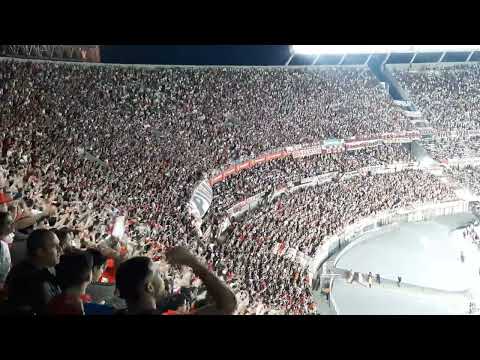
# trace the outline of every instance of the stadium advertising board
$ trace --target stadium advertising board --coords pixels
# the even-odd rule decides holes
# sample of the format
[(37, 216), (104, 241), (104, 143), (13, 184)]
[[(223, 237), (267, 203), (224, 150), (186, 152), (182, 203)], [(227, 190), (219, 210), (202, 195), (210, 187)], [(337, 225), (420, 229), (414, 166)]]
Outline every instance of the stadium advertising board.
[(342, 175), (342, 179), (348, 179), (361, 175), (356, 171), (350, 171), (352, 172), (347, 172)]
[(228, 215), (231, 216), (238, 216), (244, 213), (244, 212), (257, 206), (259, 202), (265, 193), (265, 191), (262, 192), (246, 199), (236, 204), (229, 209), (227, 211)]
[(300, 144), (296, 144), (298, 145), (289, 146), (285, 148), (288, 154), (290, 154), (295, 151), (298, 150), (299, 150), (305, 145)]
[(309, 184), (313, 185), (318, 184), (322, 184), (326, 182), (331, 181), (336, 175), (337, 177), (338, 172), (330, 172), (332, 173), (328, 173), (312, 177), (306, 178), (301, 179), (299, 183), (303, 185), (304, 184)]
[(212, 186), (217, 183), (226, 179), (227, 177), (237, 173), (243, 170), (248, 169), (264, 162), (269, 161), (276, 160), (288, 156), (288, 152), (285, 150), (284, 150), (264, 155), (252, 160), (247, 160), (232, 166), (228, 167), (228, 168), (209, 180), (209, 184)]
[(243, 200), (227, 210), (227, 214), (228, 212), (229, 216), (232, 216), (237, 213), (241, 212), (244, 207), (247, 206), (248, 208), (248, 204), (247, 200)]
[(269, 161), (274, 160), (288, 156), (287, 151), (281, 151), (276, 153), (268, 154), (266, 156), (266, 160)]
[(405, 138), (410, 140), (420, 138), (420, 133), (417, 131), (405, 131), (401, 132), (391, 133), (386, 133), (369, 136), (354, 136), (348, 139), (345, 145), (348, 146), (348, 144), (355, 144), (363, 142), (375, 141), (382, 140), (388, 140), (400, 138)]
[(339, 153), (345, 151), (344, 140), (334, 139), (329, 139), (321, 142), (321, 143), (313, 145), (311, 144), (307, 145), (303, 148), (292, 152), (292, 156), (295, 158), (299, 158), (321, 154)]
[(350, 141), (345, 143), (346, 150), (349, 151), (361, 149), (369, 147), (375, 147), (381, 144), (383, 142), (380, 140), (368, 140), (366, 141)]
[(480, 165), (480, 157), (469, 157), (471, 158), (454, 159), (450, 159), (446, 160), (446, 164), (449, 166), (457, 166), (461, 167), (472, 166), (476, 166)]
[(393, 144), (408, 143), (412, 141), (412, 139), (408, 138), (396, 138), (392, 139), (389, 139), (383, 140), (383, 143), (388, 144)]
[(305, 149), (303, 149), (292, 152), (292, 156), (295, 158), (302, 158), (304, 157), (316, 155), (321, 153), (322, 151), (322, 147), (320, 146), (316, 146), (318, 147), (312, 147)]
[(333, 139), (328, 139), (324, 140), (322, 145), (327, 146), (341, 146), (344, 142), (344, 140), (342, 139), (337, 139), (331, 138)]
[(360, 174), (364, 176), (368, 174), (369, 172), (372, 174), (376, 174), (381, 172), (384, 167), (385, 166), (370, 166), (368, 167), (364, 167), (357, 170)]
[(404, 112), (406, 116), (410, 117), (411, 118), (420, 118), (422, 117), (422, 113), (419, 111), (409, 111), (405, 110)]

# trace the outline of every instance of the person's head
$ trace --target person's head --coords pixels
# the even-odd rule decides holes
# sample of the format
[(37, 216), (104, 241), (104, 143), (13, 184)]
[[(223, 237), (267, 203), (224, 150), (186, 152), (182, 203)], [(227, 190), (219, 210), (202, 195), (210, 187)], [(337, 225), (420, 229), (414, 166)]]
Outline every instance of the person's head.
[(46, 229), (37, 229), (32, 232), (27, 239), (27, 256), (39, 266), (44, 267), (53, 267), (59, 263), (59, 241), (57, 235), (51, 231)]
[(87, 286), (92, 281), (92, 274), (93, 260), (91, 255), (85, 251), (75, 250), (61, 256), (60, 261), (55, 268), (56, 272), (56, 278), (62, 290), (63, 291), (75, 289), (80, 290), (81, 293), (84, 293)]
[(120, 264), (116, 274), (116, 286), (119, 292), (121, 298), (125, 299), (129, 307), (148, 302), (154, 304), (164, 296), (164, 284), (158, 272), (150, 258), (146, 257), (133, 257)]
[(53, 230), (53, 231), (57, 236), (59, 240), (60, 251), (59, 255), (63, 255), (65, 253), (70, 249), (73, 247), (74, 231), (71, 229), (67, 227), (61, 227), (63, 228)]
[(102, 254), (98, 249), (90, 248), (85, 251), (89, 253), (92, 258), (93, 262), (92, 273), (92, 282), (97, 282), (99, 281), (101, 276), (105, 270), (107, 261), (107, 257)]
[(11, 216), (8, 212), (0, 212), (0, 239), (4, 238), (11, 234), (14, 230), (13, 224), (13, 220)]

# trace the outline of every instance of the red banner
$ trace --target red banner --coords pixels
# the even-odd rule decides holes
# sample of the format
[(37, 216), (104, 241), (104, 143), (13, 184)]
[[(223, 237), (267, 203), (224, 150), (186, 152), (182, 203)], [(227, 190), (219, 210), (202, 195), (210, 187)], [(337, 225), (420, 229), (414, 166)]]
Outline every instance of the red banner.
[(223, 172), (223, 176), (224, 178), (231, 175), (232, 174), (236, 172), (237, 172), (236, 166), (233, 166), (231, 167), (227, 170)]
[(283, 152), (280, 152), (269, 154), (266, 156), (266, 160), (268, 161), (276, 159), (287, 156), (287, 152), (285, 151), (281, 151)]
[(223, 173), (220, 174), (213, 178), (209, 180), (210, 187), (211, 186), (212, 186), (218, 182), (222, 181), (223, 179)]
[(239, 165), (238, 164), (238, 169), (241, 170), (243, 170), (251, 167), (251, 161), (247, 161), (243, 163)]
[(259, 164), (260, 164), (266, 161), (266, 157), (264, 156), (253, 160), (254, 164), (254, 165)]

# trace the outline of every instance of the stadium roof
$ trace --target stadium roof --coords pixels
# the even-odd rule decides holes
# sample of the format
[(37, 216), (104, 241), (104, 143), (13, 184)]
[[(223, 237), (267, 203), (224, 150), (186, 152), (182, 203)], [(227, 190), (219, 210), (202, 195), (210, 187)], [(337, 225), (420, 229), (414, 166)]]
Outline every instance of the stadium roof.
[(297, 54), (313, 55), (352, 54), (370, 54), (403, 53), (428, 52), (449, 52), (453, 51), (458, 52), (468, 52), (480, 50), (480, 45), (291, 45), (291, 52)]
[(292, 45), (290, 48), (290, 56), (285, 65), (333, 65), (368, 64), (372, 58), (380, 59), (381, 64), (400, 63), (424, 63), (447, 62), (459, 62), (480, 61), (480, 45)]

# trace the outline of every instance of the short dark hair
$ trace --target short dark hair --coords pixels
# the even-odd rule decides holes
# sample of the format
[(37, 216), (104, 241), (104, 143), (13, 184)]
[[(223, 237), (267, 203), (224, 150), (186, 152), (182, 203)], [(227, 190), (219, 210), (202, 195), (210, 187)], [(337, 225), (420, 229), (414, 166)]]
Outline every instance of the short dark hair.
[(59, 240), (60, 246), (62, 249), (65, 244), (66, 243), (68, 234), (70, 233), (74, 234), (74, 230), (69, 228), (70, 227), (63, 227), (59, 229), (54, 229), (53, 231), (57, 236)]
[(40, 249), (44, 249), (48, 240), (51, 239), (54, 233), (52, 231), (45, 229), (37, 229), (30, 233), (30, 235), (28, 236), (26, 244), (28, 256), (35, 256), (37, 251)]
[(59, 264), (55, 268), (56, 274), (56, 278), (62, 290), (75, 286), (79, 286), (89, 280), (93, 264), (92, 256), (86, 252), (77, 250), (61, 256)]
[(57, 221), (57, 218), (53, 216), (50, 217), (49, 216), (47, 220), (50, 227), (56, 226), (55, 225)]
[(34, 201), (30, 198), (25, 198), (24, 203), (25, 201), (25, 205), (29, 208), (33, 207), (34, 203)]
[(98, 249), (92, 248), (90, 248), (85, 251), (90, 254), (92, 258), (93, 262), (93, 268), (99, 268), (102, 266), (106, 265), (107, 259), (107, 257), (102, 254)]
[(152, 260), (148, 257), (139, 257), (132, 257), (119, 265), (116, 275), (116, 286), (119, 292), (120, 297), (128, 301), (135, 301), (139, 299), (138, 287), (145, 282), (146, 279), (152, 272), (149, 266)]

